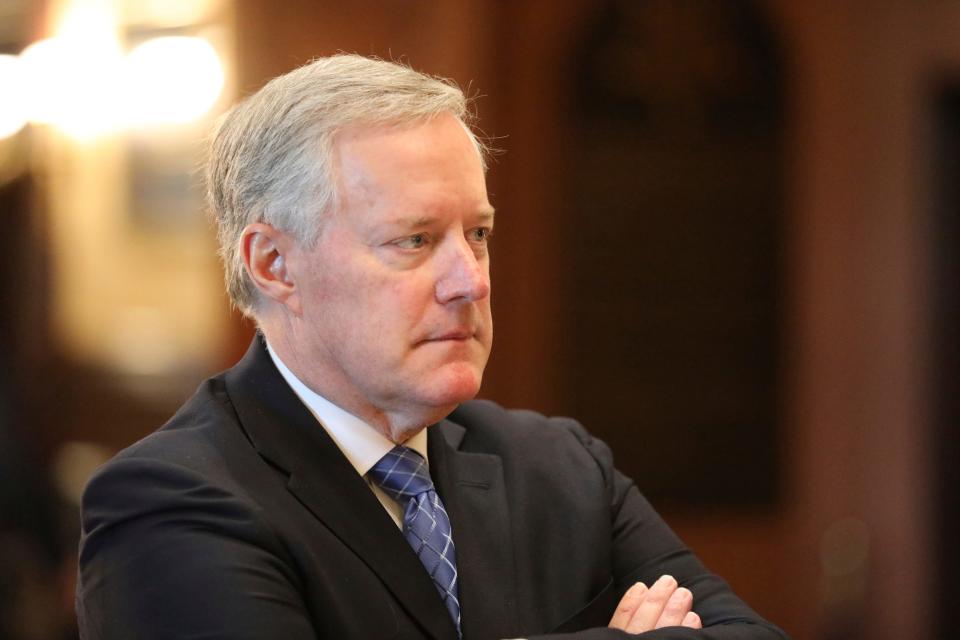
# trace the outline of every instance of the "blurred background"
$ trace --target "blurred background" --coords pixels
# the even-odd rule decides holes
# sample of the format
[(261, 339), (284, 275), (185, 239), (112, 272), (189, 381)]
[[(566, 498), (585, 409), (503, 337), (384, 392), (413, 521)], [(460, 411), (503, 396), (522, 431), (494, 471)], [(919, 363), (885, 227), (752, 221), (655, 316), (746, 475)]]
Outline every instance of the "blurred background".
[(960, 421), (960, 4), (954, 0), (340, 0), (3, 0), (0, 5), (0, 325), (6, 346), (0, 353), (0, 639), (76, 638), (72, 606), (79, 494), (94, 466), (160, 425), (207, 375), (230, 366), (245, 350), (254, 329), (229, 309), (202, 200), (202, 143), (218, 113), (268, 80), (317, 56), (344, 50), (402, 60), (421, 70), (454, 79), (475, 98), (482, 130), (501, 151), (488, 173), (491, 198), (498, 211), (493, 268), (497, 338), (482, 394), (506, 405), (575, 416), (612, 445), (618, 461), (701, 558), (761, 613), (801, 640), (951, 638), (958, 606), (958, 425)]

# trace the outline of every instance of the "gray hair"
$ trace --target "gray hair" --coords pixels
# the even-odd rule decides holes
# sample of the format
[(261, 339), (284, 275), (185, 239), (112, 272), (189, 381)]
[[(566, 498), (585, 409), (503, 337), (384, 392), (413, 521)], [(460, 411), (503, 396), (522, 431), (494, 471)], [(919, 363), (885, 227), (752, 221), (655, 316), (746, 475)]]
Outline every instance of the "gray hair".
[[(243, 229), (249, 224), (261, 221), (293, 235), (300, 242), (310, 246), (317, 239), (323, 216), (337, 206), (336, 177), (333, 164), (335, 137), (345, 126), (403, 124), (449, 112), (468, 126), (471, 116), (464, 93), (451, 81), (426, 75), (400, 64), (351, 54), (342, 54), (316, 60), (269, 82), (265, 86), (233, 107), (222, 119), (213, 136), (206, 167), (207, 203), (217, 222), (220, 253), (224, 266), (227, 290), (234, 305), (247, 316), (254, 317), (260, 296), (244, 269), (240, 241)], [(485, 161), (485, 148), (469, 127), (465, 128)]]

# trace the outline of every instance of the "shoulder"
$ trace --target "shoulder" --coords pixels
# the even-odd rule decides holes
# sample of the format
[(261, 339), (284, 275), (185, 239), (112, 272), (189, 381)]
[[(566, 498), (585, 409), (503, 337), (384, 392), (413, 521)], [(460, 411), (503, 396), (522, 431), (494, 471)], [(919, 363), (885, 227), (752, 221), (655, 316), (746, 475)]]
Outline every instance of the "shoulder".
[(211, 378), (203, 383), (197, 391), (168, 422), (156, 431), (118, 453), (95, 472), (85, 487), (81, 508), (82, 526), (85, 535), (153, 514), (179, 509), (201, 512), (214, 502), (221, 513), (241, 506), (237, 498), (244, 492), (231, 469), (248, 465), (256, 454), (245, 442), (245, 438), (226, 395), (220, 378)]
[(547, 416), (532, 410), (520, 409), (507, 409), (489, 400), (474, 400), (462, 404), (449, 416), (449, 420), (465, 428), (469, 437), (481, 437), (504, 438), (513, 441), (532, 440), (554, 442), (578, 443), (582, 446), (589, 446), (598, 441), (574, 418), (559, 416)]
[(225, 464), (224, 458), (250, 448), (225, 388), (222, 375), (205, 380), (195, 392), (166, 423), (149, 435), (120, 451), (94, 475), (94, 479), (116, 468), (128, 466), (129, 462), (135, 460), (142, 465), (168, 465), (208, 476), (215, 476), (218, 468)]
[(591, 435), (587, 429), (573, 418), (558, 416), (547, 416), (534, 411), (522, 409), (507, 409), (493, 402), (485, 400), (475, 400), (463, 404), (449, 416), (449, 420), (464, 429), (463, 448), (469, 450), (486, 450), (527, 465), (546, 460), (548, 464), (567, 463), (583, 465), (592, 468), (599, 468), (607, 481), (613, 468), (612, 454), (606, 444)]

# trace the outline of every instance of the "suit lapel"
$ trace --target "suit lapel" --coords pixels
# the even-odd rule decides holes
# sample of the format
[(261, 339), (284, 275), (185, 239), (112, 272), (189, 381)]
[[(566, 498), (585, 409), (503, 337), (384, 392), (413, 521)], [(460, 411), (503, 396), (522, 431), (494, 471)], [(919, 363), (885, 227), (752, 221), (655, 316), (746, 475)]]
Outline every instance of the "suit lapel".
[(514, 637), (518, 635), (515, 589), (515, 575), (509, 516), (501, 460), (497, 455), (467, 452), (460, 448), (465, 435), (465, 428), (445, 419), (428, 430), (428, 451), (432, 476), (450, 517), (457, 559), (463, 634), (465, 639), (480, 637)]
[(227, 390), (243, 428), (254, 446), (263, 457), (289, 474), (288, 488), (299, 501), (377, 574), (399, 603), (424, 629), (431, 637), (441, 640), (456, 638), (456, 630), (432, 582), (415, 555), (367, 485), (276, 370), (258, 335), (242, 361), (226, 374)]

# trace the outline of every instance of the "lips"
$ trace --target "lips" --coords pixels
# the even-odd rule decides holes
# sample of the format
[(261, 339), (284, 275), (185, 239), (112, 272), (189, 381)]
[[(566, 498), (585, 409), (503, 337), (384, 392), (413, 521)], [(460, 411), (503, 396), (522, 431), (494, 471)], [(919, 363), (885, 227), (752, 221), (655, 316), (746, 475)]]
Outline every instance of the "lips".
[(437, 336), (430, 337), (427, 341), (447, 341), (451, 340), (456, 341), (461, 341), (469, 339), (475, 335), (475, 331), (471, 329), (458, 329), (456, 330), (450, 331)]
[(465, 328), (457, 328), (445, 331), (441, 333), (432, 334), (420, 341), (422, 343), (453, 341), (462, 342), (474, 338), (476, 334), (476, 330), (472, 328), (463, 327)]

